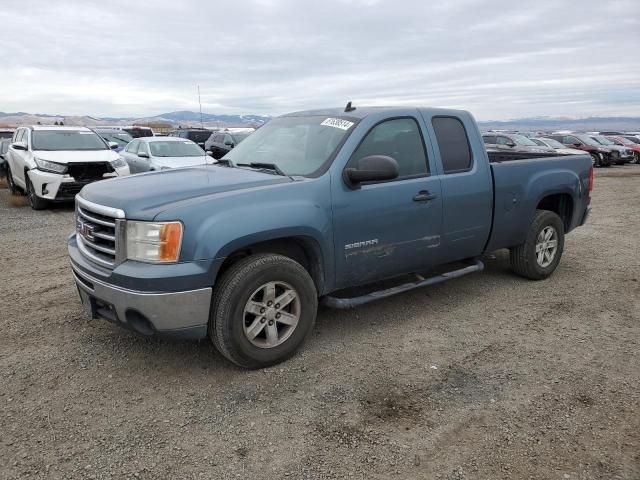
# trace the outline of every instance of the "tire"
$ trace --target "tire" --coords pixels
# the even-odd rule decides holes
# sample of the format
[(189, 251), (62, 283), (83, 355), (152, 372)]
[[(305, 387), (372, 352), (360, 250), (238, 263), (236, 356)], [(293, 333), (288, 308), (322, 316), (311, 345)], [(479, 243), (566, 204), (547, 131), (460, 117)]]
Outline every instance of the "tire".
[(10, 166), (9, 165), (7, 161), (5, 173), (10, 194), (14, 195), (18, 195), (21, 193), (17, 185), (15, 184)]
[(30, 205), (33, 210), (41, 210), (46, 209), (48, 205), (48, 201), (38, 196), (37, 195), (33, 186), (32, 182), (29, 180), (27, 171), (25, 174), (25, 178), (27, 190), (27, 194), (28, 200)]
[[(510, 259), (512, 270), (519, 275), (534, 280), (541, 280), (547, 278), (555, 271), (562, 255), (564, 244), (564, 226), (562, 220), (556, 213), (545, 210), (536, 210), (533, 220), (530, 226), (524, 243), (510, 250)], [(552, 258), (548, 258), (543, 251), (543, 262), (540, 262), (538, 247), (540, 243), (540, 237), (543, 232), (555, 231), (555, 236), (550, 238), (556, 240), (556, 247)], [(542, 241), (542, 245), (546, 245)]]
[[(273, 254), (258, 254), (240, 260), (224, 273), (214, 288), (209, 324), (209, 335), (214, 345), (222, 355), (238, 366), (250, 369), (262, 368), (279, 363), (289, 358), (294, 354), (311, 332), (316, 318), (318, 301), (316, 288), (310, 275), (300, 264), (285, 256)], [(274, 309), (279, 305), (268, 299), (282, 298), (283, 292), (292, 291), (296, 294), (293, 300), (289, 300), (282, 310)], [(278, 319), (282, 315), (297, 316), (297, 324), (292, 327)], [(277, 341), (275, 343), (267, 334), (272, 332), (275, 325)], [(276, 284), (272, 295), (266, 286)], [(264, 306), (256, 311), (258, 315), (246, 309)], [(259, 332), (251, 341), (251, 329)]]
[(634, 160), (630, 163), (640, 164), (640, 154), (639, 152), (635, 152), (634, 155)]
[(591, 154), (592, 160), (594, 167), (601, 167), (602, 165), (600, 158), (597, 154)]

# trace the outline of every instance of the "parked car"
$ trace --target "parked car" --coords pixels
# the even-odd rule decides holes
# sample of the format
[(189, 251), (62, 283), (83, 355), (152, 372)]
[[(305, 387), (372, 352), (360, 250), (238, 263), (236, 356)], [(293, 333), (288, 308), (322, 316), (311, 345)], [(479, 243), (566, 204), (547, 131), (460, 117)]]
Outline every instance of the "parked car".
[(226, 131), (220, 131), (218, 132), (214, 132), (205, 143), (205, 150), (212, 153), (213, 158), (220, 159), (236, 146), (249, 136), (252, 132), (251, 131), (234, 133)]
[(131, 173), (135, 173), (206, 164), (214, 162), (205, 151), (192, 141), (176, 137), (149, 137), (136, 139), (129, 143), (121, 154), (129, 166)]
[(13, 136), (15, 132), (15, 130), (13, 129), (0, 129), (0, 139), (6, 138), (11, 139)]
[(538, 145), (530, 139), (520, 134), (513, 134), (488, 132), (481, 135), (486, 148), (495, 149), (499, 151), (503, 151), (529, 153), (554, 153), (554, 150), (548, 147)]
[(632, 135), (624, 134), (626, 135), (621, 135), (625, 138), (633, 142), (633, 143), (640, 144), (640, 135)]
[[(461, 110), (417, 108), (348, 108), (334, 109), (300, 112), (273, 119), (226, 155), (224, 163), (110, 180), (85, 187), (76, 200), (77, 232), (68, 239), (68, 252), (82, 302), (91, 313), (146, 335), (162, 334), (188, 338), (210, 338), (223, 355), (242, 367), (256, 368), (274, 364), (291, 356), (312, 331), (319, 300), (330, 307), (347, 308), (484, 269), (481, 255), (502, 248), (511, 249), (511, 265), (515, 273), (534, 280), (548, 278), (558, 266), (564, 247), (564, 235), (587, 221), (594, 171), (589, 155), (552, 157), (491, 164), (473, 116)], [(111, 238), (95, 247), (95, 233)], [(427, 275), (435, 267), (446, 273)]]
[(85, 127), (45, 126), (18, 127), (14, 135), (6, 156), (8, 165), (7, 178), (10, 190), (14, 194), (25, 192), (32, 208), (36, 210), (46, 208), (50, 202), (72, 200), (82, 188), (92, 182), (106, 178), (129, 175), (129, 169), (123, 158), (111, 148), (116, 144), (109, 144), (95, 132)]
[(601, 145), (605, 146), (605, 147), (618, 152), (617, 158), (614, 160), (616, 164), (621, 165), (630, 162), (634, 160), (633, 150), (630, 149), (623, 146), (616, 145), (614, 142), (601, 135), (592, 135), (591, 138), (592, 138)]
[(204, 149), (205, 143), (209, 138), (213, 132), (213, 131), (209, 129), (195, 128), (189, 128), (185, 129), (178, 129), (171, 133), (171, 136), (177, 137), (190, 140), (194, 142)]
[(583, 155), (586, 153), (580, 149), (570, 148), (551, 138), (541, 137), (537, 137), (535, 138), (531, 138), (532, 141), (541, 146), (552, 148), (557, 154), (566, 155), (572, 155), (574, 154)]
[(108, 142), (112, 142), (117, 144), (117, 147), (113, 149), (117, 152), (119, 152), (123, 150), (127, 144), (133, 140), (133, 138), (130, 134), (123, 130), (114, 129), (94, 128), (93, 130), (101, 136), (104, 140)]
[(6, 155), (8, 151), (9, 146), (11, 142), (11, 138), (0, 138), (0, 177), (6, 176)]
[(123, 131), (129, 134), (132, 138), (150, 137), (155, 135), (154, 131), (149, 127), (133, 125), (134, 126), (95, 126), (93, 130), (102, 129), (107, 129)]
[(575, 148), (586, 152), (591, 155), (593, 162), (596, 167), (610, 167), (617, 159), (619, 152), (613, 150), (605, 147), (586, 134), (574, 133), (569, 134), (553, 134), (546, 137), (556, 140), (566, 146), (571, 148)]
[(621, 135), (616, 136), (607, 136), (607, 140), (608, 139), (618, 145), (626, 148), (632, 150), (634, 158), (633, 162), (640, 165), (640, 141), (635, 142), (626, 137)]

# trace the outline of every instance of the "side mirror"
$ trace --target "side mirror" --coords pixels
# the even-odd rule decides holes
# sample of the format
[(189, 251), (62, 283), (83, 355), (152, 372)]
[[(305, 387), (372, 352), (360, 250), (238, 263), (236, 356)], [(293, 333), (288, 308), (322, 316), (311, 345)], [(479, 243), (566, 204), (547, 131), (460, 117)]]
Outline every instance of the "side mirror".
[(365, 182), (393, 180), (398, 177), (399, 173), (398, 165), (395, 159), (391, 157), (382, 155), (371, 155), (360, 159), (357, 163), (357, 168), (347, 168), (344, 170), (343, 177), (346, 183), (353, 188), (358, 185)]
[(108, 142), (110, 149), (114, 150), (118, 148), (119, 146), (119, 144), (115, 142)]
[(573, 146), (575, 147), (579, 147), (583, 145), (580, 143), (574, 143)]
[(147, 159), (149, 158), (149, 154), (146, 152), (138, 152), (138, 157), (143, 158), (147, 158)]
[(226, 146), (228, 146), (232, 148), (234, 147), (234, 143), (229, 141), (225, 141), (224, 144)]
[(12, 148), (16, 150), (20, 150), (25, 151), (28, 149), (26, 144), (27, 143), (19, 141), (21, 142), (16, 142), (11, 145)]
[(509, 142), (506, 144), (508, 147), (512, 147), (512, 148), (516, 146), (517, 145), (513, 142)]

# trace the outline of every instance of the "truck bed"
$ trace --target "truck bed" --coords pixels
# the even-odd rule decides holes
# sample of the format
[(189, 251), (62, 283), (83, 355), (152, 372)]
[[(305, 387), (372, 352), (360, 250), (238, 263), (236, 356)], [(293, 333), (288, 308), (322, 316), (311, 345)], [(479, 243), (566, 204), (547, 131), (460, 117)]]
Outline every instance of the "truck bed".
[(565, 233), (580, 225), (589, 200), (588, 192), (589, 172), (592, 167), (592, 158), (588, 155), (570, 155), (528, 158), (518, 158), (497, 160), (496, 155), (490, 165), (494, 186), (494, 201), (492, 229), (485, 251), (489, 252), (502, 248), (507, 248), (524, 243), (530, 221), (543, 200), (547, 207), (552, 204), (568, 212), (565, 222)]

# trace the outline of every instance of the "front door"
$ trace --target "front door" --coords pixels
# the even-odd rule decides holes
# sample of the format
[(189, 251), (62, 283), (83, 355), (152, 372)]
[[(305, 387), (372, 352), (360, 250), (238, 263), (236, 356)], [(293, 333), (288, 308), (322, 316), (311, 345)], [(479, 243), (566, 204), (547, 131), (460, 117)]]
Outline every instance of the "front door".
[(439, 178), (430, 176), (423, 138), (418, 121), (410, 116), (383, 121), (369, 131), (348, 162), (349, 166), (368, 155), (386, 155), (395, 159), (399, 167), (399, 177), (392, 181), (364, 184), (356, 189), (351, 189), (343, 182), (332, 182), (334, 241), (336, 256), (336, 283), (338, 288), (359, 285), (401, 274), (424, 270), (437, 262), (441, 231), (442, 201), (440, 182)]

